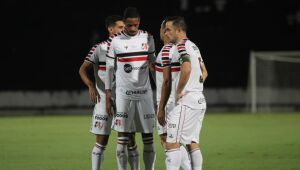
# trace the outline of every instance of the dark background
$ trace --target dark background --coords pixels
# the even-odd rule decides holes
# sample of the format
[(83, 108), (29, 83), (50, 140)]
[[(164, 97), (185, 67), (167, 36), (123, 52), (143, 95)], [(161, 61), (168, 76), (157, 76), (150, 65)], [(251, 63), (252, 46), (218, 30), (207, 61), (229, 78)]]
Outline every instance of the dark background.
[[(79, 77), (78, 70), (90, 48), (95, 43), (106, 39), (107, 35), (104, 25), (105, 17), (112, 14), (122, 14), (124, 9), (129, 6), (134, 6), (139, 9), (141, 16), (141, 28), (153, 34), (156, 42), (156, 50), (159, 51), (162, 45), (159, 39), (159, 30), (160, 24), (164, 17), (172, 15), (181, 15), (185, 17), (188, 24), (188, 37), (197, 44), (200, 49), (209, 73), (209, 77), (206, 83), (207, 88), (224, 88), (229, 87), (246, 88), (248, 77), (249, 54), (251, 50), (270, 51), (300, 50), (300, 0), (294, 0), (199, 0), (188, 0), (188, 7), (183, 9), (180, 0), (143, 1), (101, 0), (79, 2), (70, 0), (54, 1), (35, 1), (7, 0), (0, 3), (5, 8), (2, 12), (1, 37), (1, 64), (0, 71), (1, 75), (0, 86), (0, 91), (9, 90), (79, 90), (85, 88)], [(215, 2), (225, 2), (224, 8), (218, 8)]]

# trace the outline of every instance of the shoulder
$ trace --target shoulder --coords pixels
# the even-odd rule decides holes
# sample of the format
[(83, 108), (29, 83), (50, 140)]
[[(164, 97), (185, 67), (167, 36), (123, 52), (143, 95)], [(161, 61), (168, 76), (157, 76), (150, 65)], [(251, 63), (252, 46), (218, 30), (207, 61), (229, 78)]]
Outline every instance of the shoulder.
[(139, 30), (139, 35), (142, 36), (148, 37), (148, 39), (152, 39), (151, 38), (153, 39), (153, 36), (150, 32), (143, 30)]
[(171, 43), (167, 43), (169, 44), (165, 44), (162, 49), (168, 51), (170, 51), (173, 47), (174, 49), (175, 45)]
[(105, 51), (107, 51), (108, 43), (108, 42), (106, 39), (104, 42), (103, 40), (100, 44), (99, 42), (98, 48), (100, 48), (100, 50)]
[(180, 54), (186, 53), (186, 49), (187, 43), (188, 40), (186, 39), (184, 39), (180, 41), (176, 46), (177, 49)]
[(108, 44), (108, 45), (113, 41), (119, 39), (124, 35), (123, 30), (122, 32), (115, 34), (109, 37), (106, 41)]

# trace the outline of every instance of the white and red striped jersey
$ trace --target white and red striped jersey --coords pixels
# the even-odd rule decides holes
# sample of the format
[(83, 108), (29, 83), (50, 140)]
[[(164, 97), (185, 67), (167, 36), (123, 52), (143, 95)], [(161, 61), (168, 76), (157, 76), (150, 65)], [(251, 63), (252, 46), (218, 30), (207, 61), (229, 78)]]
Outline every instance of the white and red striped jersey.
[(85, 58), (85, 60), (90, 62), (93, 63), (94, 73), (95, 80), (96, 82), (96, 87), (98, 91), (98, 92), (101, 97), (105, 95), (105, 85), (106, 67), (106, 55), (108, 46), (108, 42), (107, 41), (103, 41), (103, 42), (97, 44), (92, 47), (88, 54)]
[[(200, 65), (203, 60), (201, 56), (199, 48), (191, 41), (188, 39), (182, 39), (176, 46), (177, 50), (175, 50), (175, 55), (173, 55), (177, 58), (176, 60), (180, 62), (181, 65), (182, 63), (182, 56), (186, 56), (190, 58), (191, 66), (191, 71), (189, 79), (184, 89), (183, 90), (184, 95), (181, 101), (184, 105), (187, 105), (191, 107), (198, 106), (199, 106), (199, 95), (203, 97), (203, 84), (200, 80), (202, 73)], [(176, 83), (176, 87), (177, 87), (179, 80), (180, 74), (177, 78)]]
[(164, 45), (160, 52), (159, 53), (156, 59), (155, 69), (156, 71), (156, 96), (157, 104), (158, 106), (161, 98), (161, 94), (163, 79), (163, 69), (166, 67), (171, 67), (172, 81), (172, 87), (169, 99), (168, 98), (168, 103), (172, 103), (171, 102), (175, 103), (175, 94), (176, 90), (175, 85), (175, 81), (173, 80), (176, 80), (179, 72), (180, 70), (180, 65), (178, 61), (175, 61), (176, 57), (173, 58), (174, 53), (176, 49), (176, 47), (174, 44), (170, 43), (165, 45)]
[[(107, 69), (111, 69), (114, 68), (116, 72), (116, 95), (123, 98), (137, 100), (145, 97), (151, 90), (148, 65), (149, 67), (149, 61), (154, 60), (148, 56), (152, 56), (155, 52), (153, 36), (149, 34), (145, 31), (139, 30), (135, 36), (130, 36), (123, 32), (117, 34), (113, 36), (108, 39), (108, 46), (109, 44), (107, 55), (106, 57)], [(111, 89), (110, 84), (106, 81), (106, 89)]]

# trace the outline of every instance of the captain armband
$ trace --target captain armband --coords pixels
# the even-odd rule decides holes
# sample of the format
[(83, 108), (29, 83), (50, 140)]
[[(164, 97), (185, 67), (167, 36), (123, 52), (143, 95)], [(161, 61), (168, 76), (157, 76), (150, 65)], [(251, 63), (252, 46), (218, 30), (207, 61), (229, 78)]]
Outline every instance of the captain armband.
[(185, 54), (181, 56), (179, 60), (180, 64), (183, 64), (185, 62), (192, 62), (190, 60), (190, 56), (187, 54)]

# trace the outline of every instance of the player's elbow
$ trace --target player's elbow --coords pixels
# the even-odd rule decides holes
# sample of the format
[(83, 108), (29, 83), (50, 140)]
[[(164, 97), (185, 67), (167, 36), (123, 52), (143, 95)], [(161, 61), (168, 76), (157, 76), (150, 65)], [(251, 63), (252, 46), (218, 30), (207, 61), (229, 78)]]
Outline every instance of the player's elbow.
[(85, 72), (84, 68), (81, 64), (81, 67), (80, 67), (78, 72), (81, 77)]

